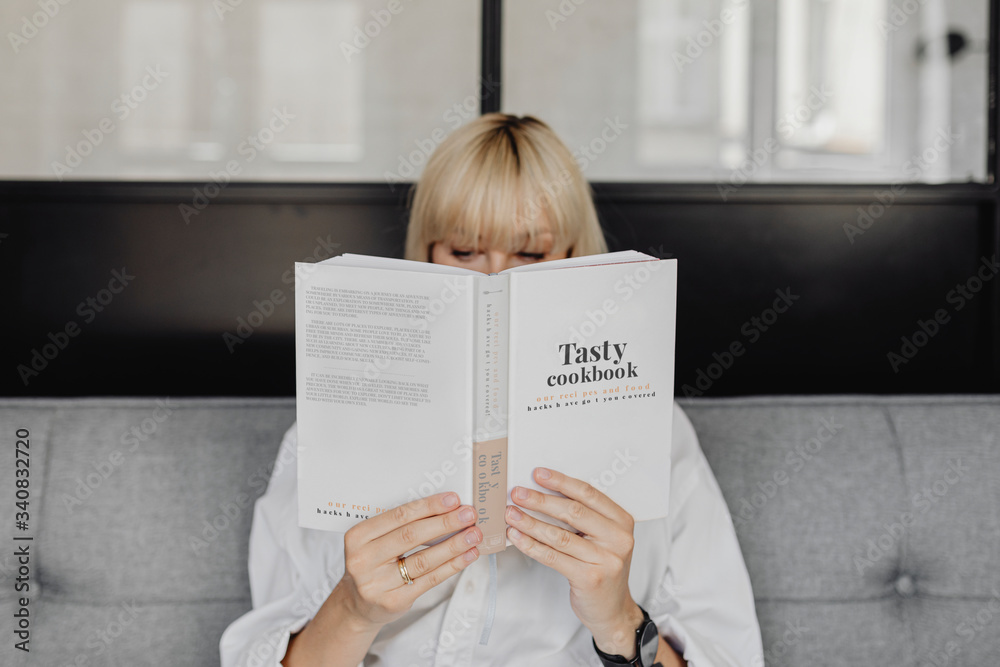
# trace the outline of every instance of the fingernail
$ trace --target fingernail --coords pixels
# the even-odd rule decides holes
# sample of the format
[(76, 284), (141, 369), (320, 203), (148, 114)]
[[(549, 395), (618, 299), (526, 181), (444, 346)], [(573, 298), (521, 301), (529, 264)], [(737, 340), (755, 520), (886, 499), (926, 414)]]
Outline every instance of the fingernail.
[(477, 530), (473, 529), (466, 532), (465, 539), (466, 543), (470, 545), (474, 545), (480, 542), (481, 538)]
[(519, 521), (523, 519), (523, 515), (517, 508), (513, 507), (509, 507), (509, 518), (515, 521)]
[(474, 510), (470, 507), (466, 507), (460, 511), (459, 518), (464, 522), (472, 521), (475, 515)]
[(508, 530), (509, 537), (513, 540), (517, 540), (521, 537), (521, 533), (517, 529), (513, 527), (509, 527)]
[(453, 507), (459, 504), (459, 499), (457, 495), (453, 493), (449, 493), (444, 496), (443, 501), (443, 505), (446, 507)]
[(517, 499), (523, 500), (528, 498), (528, 490), (522, 487), (518, 487), (514, 489), (514, 494)]
[(470, 562), (476, 559), (478, 555), (478, 551), (475, 549), (470, 549), (463, 554), (464, 561)]
[(537, 477), (540, 479), (549, 479), (551, 476), (551, 471), (545, 468), (538, 467), (536, 470)]

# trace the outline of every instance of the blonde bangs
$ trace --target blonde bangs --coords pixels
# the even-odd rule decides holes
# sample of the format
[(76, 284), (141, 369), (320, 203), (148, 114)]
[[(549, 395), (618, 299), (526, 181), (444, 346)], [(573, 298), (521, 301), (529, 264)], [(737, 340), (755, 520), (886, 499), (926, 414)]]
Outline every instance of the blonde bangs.
[(406, 258), (429, 261), (428, 250), (431, 243), (447, 240), (459, 247), (503, 249), (510, 253), (535, 252), (535, 239), (543, 232), (552, 233), (553, 243), (550, 252), (556, 253), (571, 249), (574, 256), (606, 251), (606, 246), (598, 224), (589, 188), (570, 153), (546, 125), (530, 117), (511, 123), (512, 117), (501, 114), (487, 114), (457, 130), (442, 143), (431, 157), (413, 195), (406, 251)]

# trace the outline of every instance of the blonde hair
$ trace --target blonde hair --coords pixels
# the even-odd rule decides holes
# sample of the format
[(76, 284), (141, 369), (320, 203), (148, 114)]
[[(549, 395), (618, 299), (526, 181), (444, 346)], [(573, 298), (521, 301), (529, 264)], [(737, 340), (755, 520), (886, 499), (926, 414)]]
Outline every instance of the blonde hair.
[(508, 114), (490, 113), (481, 116), (456, 130), (439, 145), (429, 159), (419, 182), (411, 192), (410, 216), (404, 257), (411, 260), (430, 261), (430, 247), (435, 242), (448, 240), (460, 246), (501, 248), (513, 253), (522, 251), (540, 232), (549, 231), (554, 237), (553, 254), (567, 250), (572, 257), (607, 252), (607, 246), (599, 224), (591, 190), (571, 153), (548, 125), (531, 116), (518, 117)]

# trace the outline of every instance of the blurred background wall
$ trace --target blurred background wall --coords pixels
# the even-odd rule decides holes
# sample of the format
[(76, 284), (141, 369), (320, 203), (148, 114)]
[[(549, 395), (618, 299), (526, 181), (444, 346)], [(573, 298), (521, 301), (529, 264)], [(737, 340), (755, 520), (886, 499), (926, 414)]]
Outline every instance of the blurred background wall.
[[(997, 2), (988, 0), (504, 0), (212, 0), (105, 0), (89, 3), (14, 0), (0, 6), (7, 44), (0, 52), (0, 274), (7, 295), (0, 388), (3, 395), (285, 395), (294, 392), (292, 264), (347, 252), (401, 256), (408, 192), (430, 152), (450, 131), (486, 110), (535, 115), (551, 124), (570, 147), (594, 188), (611, 249), (631, 248), (678, 258), (680, 270), (676, 394), (1000, 392), (1000, 309), (995, 109)], [(792, 305), (779, 315), (773, 303), (783, 297)], [(728, 352), (737, 341), (747, 350), (737, 357)]]

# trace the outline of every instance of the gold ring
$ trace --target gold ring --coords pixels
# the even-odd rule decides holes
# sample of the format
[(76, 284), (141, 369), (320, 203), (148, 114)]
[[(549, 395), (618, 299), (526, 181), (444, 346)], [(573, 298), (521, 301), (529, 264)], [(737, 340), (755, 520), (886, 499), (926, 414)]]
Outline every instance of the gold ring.
[(397, 563), (400, 574), (405, 584), (410, 585), (414, 584), (414, 580), (410, 577), (407, 571), (405, 563), (405, 558), (401, 556), (398, 558)]

